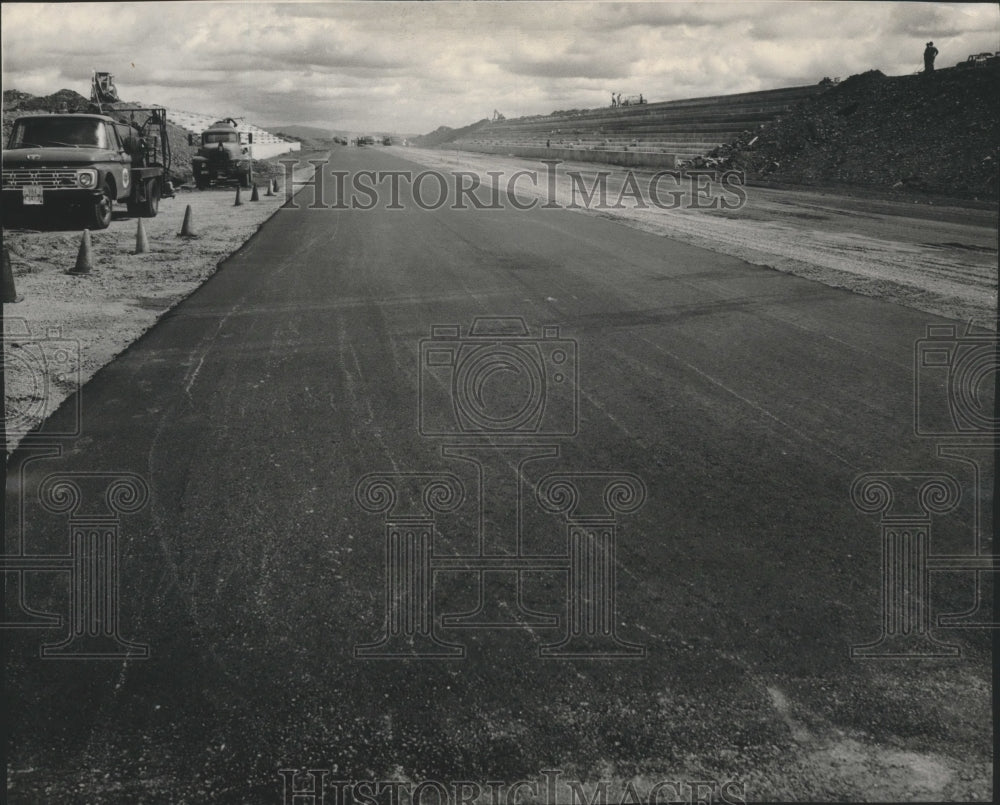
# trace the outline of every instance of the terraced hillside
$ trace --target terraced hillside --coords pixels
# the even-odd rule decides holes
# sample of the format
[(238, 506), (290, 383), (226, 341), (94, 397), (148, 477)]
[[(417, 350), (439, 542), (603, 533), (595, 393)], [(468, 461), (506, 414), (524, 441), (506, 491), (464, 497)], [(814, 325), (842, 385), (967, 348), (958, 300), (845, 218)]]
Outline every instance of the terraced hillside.
[(837, 82), (725, 96), (716, 96), (612, 109), (575, 110), (497, 122), (484, 120), (462, 129), (440, 129), (413, 141), (418, 146), (451, 148), (537, 159), (546, 157), (641, 167), (707, 167), (741, 169), (749, 180), (815, 187), (874, 190), (892, 195), (937, 196), (994, 202), (1000, 183), (1000, 59), (975, 68), (944, 68), (931, 75), (886, 76), (874, 69)]
[(602, 152), (601, 161), (615, 162), (615, 155), (628, 154), (665, 155), (666, 161), (691, 159), (773, 120), (794, 106), (824, 91), (826, 86), (811, 85), (723, 96), (714, 96), (616, 108), (606, 108), (553, 113), (547, 116), (534, 116), (478, 125), (471, 129), (459, 129), (445, 144), (452, 147), (491, 153), (522, 153), (540, 148)]

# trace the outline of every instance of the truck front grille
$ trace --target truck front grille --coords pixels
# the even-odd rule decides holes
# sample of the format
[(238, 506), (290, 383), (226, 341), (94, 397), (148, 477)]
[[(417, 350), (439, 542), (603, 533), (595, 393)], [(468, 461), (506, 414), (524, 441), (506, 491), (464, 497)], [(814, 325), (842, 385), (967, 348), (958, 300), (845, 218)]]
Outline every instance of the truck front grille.
[(14, 189), (21, 188), (27, 185), (37, 185), (47, 188), (64, 188), (77, 186), (76, 172), (72, 170), (62, 169), (30, 168), (32, 169), (3, 169), (2, 174), (2, 188), (7, 189)]

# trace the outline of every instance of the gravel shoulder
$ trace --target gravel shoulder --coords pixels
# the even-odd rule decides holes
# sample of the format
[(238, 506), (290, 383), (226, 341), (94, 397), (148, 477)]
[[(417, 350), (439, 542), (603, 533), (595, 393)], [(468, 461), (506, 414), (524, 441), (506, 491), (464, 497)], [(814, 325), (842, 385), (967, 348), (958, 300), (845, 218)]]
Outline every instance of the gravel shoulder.
[[(578, 212), (610, 218), (637, 229), (668, 237), (764, 266), (948, 318), (996, 329), (997, 291), (997, 208), (979, 203), (964, 206), (961, 201), (922, 203), (912, 200), (890, 200), (823, 189), (809, 190), (746, 186), (746, 203), (735, 209), (690, 209), (690, 193), (677, 209), (643, 208), (626, 195), (621, 209), (580, 208)], [(395, 148), (399, 155), (439, 171), (475, 171), (486, 186), (492, 182), (486, 171), (503, 171), (506, 177), (523, 168), (540, 172), (537, 189), (527, 179), (517, 182), (517, 190), (523, 197), (548, 198), (546, 168), (539, 161), (444, 150)], [(599, 170), (607, 171), (608, 199), (615, 202), (630, 173), (643, 192), (654, 172), (567, 162), (556, 167), (555, 200), (565, 207), (573, 202), (574, 182), (567, 172), (576, 172), (590, 189)], [(666, 181), (658, 192), (671, 192)]]
[[(285, 202), (284, 180), (278, 178), (278, 193), (267, 197), (264, 186), (259, 188), (260, 201), (250, 202), (250, 191), (241, 191), (242, 206), (235, 206), (235, 189), (196, 191), (179, 189), (174, 198), (162, 200), (158, 216), (143, 220), (150, 251), (136, 255), (137, 220), (118, 210), (109, 229), (91, 232), (91, 272), (80, 276), (66, 273), (75, 266), (83, 231), (69, 228), (42, 230), (3, 227), (3, 243), (9, 252), (16, 290), (22, 301), (4, 306), (5, 403), (8, 452), (96, 373), (152, 326), (158, 318), (201, 285), (225, 259), (249, 239)], [(303, 168), (296, 170), (295, 181), (306, 180), (314, 168), (303, 160), (329, 154), (302, 154)], [(186, 208), (190, 207), (195, 238), (179, 236)]]

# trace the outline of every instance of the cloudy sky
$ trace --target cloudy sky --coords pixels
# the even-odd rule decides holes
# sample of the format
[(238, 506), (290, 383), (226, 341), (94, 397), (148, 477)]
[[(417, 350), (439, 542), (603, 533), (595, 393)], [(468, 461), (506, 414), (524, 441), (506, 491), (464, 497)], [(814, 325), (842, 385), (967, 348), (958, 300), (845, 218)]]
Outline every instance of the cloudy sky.
[(442, 125), (461, 126), (500, 110), (509, 117), (609, 104), (612, 91), (656, 101), (815, 83), (825, 76), (842, 77), (874, 68), (893, 76), (921, 70), (924, 43), (932, 38), (939, 50), (938, 67), (952, 66), (972, 52), (1000, 51), (1000, 12), (995, 4), (788, 2), (291, 2), (190, 2), (89, 4), (2, 4), (2, 86), (44, 95), (66, 87), (88, 95), (92, 70), (112, 71), (122, 98), (214, 115), (241, 117), (262, 125), (297, 123), (341, 130), (422, 133)]

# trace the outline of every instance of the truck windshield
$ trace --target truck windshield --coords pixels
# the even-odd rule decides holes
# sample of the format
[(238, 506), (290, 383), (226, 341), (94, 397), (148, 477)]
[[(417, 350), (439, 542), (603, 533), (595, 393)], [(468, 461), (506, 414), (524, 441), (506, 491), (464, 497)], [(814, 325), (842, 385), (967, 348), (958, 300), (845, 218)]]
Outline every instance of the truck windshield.
[(81, 118), (65, 118), (40, 116), (36, 118), (19, 121), (14, 127), (8, 147), (13, 148), (66, 146), (108, 148), (105, 127), (100, 120)]
[(239, 141), (235, 132), (227, 132), (215, 133), (207, 132), (203, 135), (205, 144), (225, 143), (235, 143)]

